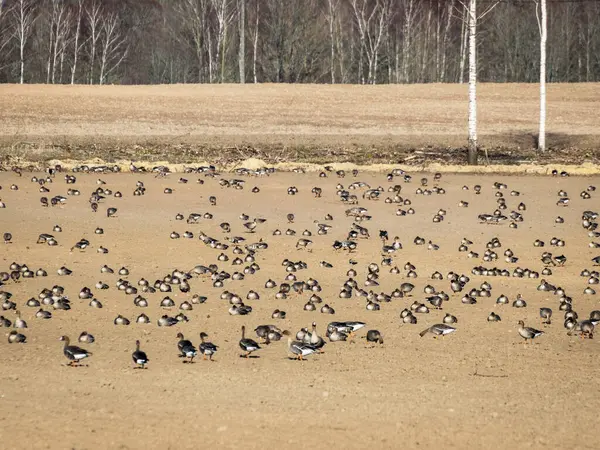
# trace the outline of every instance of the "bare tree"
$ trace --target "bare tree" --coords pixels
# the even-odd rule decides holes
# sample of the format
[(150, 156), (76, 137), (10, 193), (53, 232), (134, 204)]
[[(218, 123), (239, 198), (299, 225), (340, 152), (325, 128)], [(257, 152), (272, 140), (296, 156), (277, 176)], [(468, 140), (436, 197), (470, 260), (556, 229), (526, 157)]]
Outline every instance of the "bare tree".
[(245, 7), (246, 0), (238, 0), (238, 14), (239, 36), (238, 64), (239, 70), (239, 75), (240, 83), (243, 84), (245, 83), (245, 23), (246, 20)]
[(402, 82), (407, 83), (409, 82), (409, 75), (408, 71), (409, 67), (409, 53), (411, 46), (411, 39), (415, 20), (419, 10), (416, 0), (403, 0), (404, 4), (403, 40), (402, 43)]
[(540, 33), (540, 106), (538, 144), (538, 150), (545, 151), (546, 147), (546, 70), (546, 58), (547, 36), (547, 7), (546, 0), (535, 0), (536, 6), (536, 16)]
[(337, 12), (340, 4), (340, 0), (327, 0), (326, 18), (328, 25), (329, 29), (330, 45), (330, 65), (331, 83), (335, 85), (335, 25), (337, 17)]
[(99, 80), (99, 84), (104, 84), (107, 78), (113, 71), (117, 69), (128, 53), (127, 36), (122, 30), (119, 30), (119, 19), (117, 14), (112, 13), (103, 18), (101, 29), (102, 34), (101, 41), (102, 43), (101, 64)]
[(95, 1), (86, 8), (86, 13), (89, 30), (90, 55), (89, 56), (89, 84), (93, 84), (94, 80), (94, 72), (96, 52), (98, 42), (100, 38), (101, 30), (101, 23), (102, 7), (100, 3)]
[[(390, 0), (376, 0), (374, 4), (366, 0), (352, 0), (352, 6), (359, 32), (361, 44), (361, 54), (366, 53), (368, 64), (368, 68), (367, 83), (373, 84), (376, 82), (378, 63), (378, 57), (379, 51), (386, 28), (389, 24), (390, 10)], [(362, 70), (360, 76), (363, 77)]]
[[(218, 64), (221, 63), (221, 70), (220, 81), (223, 82), (224, 61), (220, 60), (221, 54), (224, 58), (227, 27), (233, 18), (233, 13), (230, 7), (230, 1), (226, 0), (211, 0), (216, 17), (217, 23), (215, 49), (215, 62), (214, 66), (218, 68)], [(211, 79), (212, 81), (212, 74)]]
[(71, 17), (63, 0), (52, 0), (52, 9), (50, 21), (50, 27), (49, 50), (47, 66), (47, 83), (55, 84), (56, 78), (56, 68), (59, 57), (61, 59), (66, 47), (66, 42), (71, 29), (71, 25), (70, 21)]
[(25, 72), (25, 50), (28, 40), (31, 35), (33, 25), (37, 18), (37, 9), (33, 0), (16, 0), (16, 4), (13, 10), (13, 14), (16, 20), (16, 30), (14, 36), (18, 42), (20, 61), (20, 84), (24, 84)]
[(0, 68), (4, 68), (3, 67), (4, 62), (9, 58), (5, 59), (7, 55), (4, 51), (10, 44), (13, 37), (13, 33), (9, 26), (8, 18), (11, 14), (13, 8), (13, 4), (0, 1), (0, 54), (2, 57), (0, 60)]
[(84, 10), (83, 6), (84, 0), (78, 0), (77, 8), (76, 23), (76, 27), (74, 39), (73, 50), (73, 60), (71, 68), (71, 85), (75, 84), (75, 80), (77, 68), (79, 53), (85, 42), (80, 44), (82, 18)]
[(253, 41), (253, 80), (255, 84), (258, 83), (257, 72), (257, 60), (258, 40), (259, 32), (260, 10), (260, 0), (255, 0), (255, 23)]
[(468, 0), (468, 4), (463, 0), (458, 0), (459, 2), (468, 13), (469, 49), (469, 94), (468, 137), (468, 165), (477, 165), (478, 153), (477, 124), (477, 24), (478, 20), (484, 17), (495, 8), (499, 1), (495, 1), (488, 5), (482, 14), (477, 15), (477, 0)]

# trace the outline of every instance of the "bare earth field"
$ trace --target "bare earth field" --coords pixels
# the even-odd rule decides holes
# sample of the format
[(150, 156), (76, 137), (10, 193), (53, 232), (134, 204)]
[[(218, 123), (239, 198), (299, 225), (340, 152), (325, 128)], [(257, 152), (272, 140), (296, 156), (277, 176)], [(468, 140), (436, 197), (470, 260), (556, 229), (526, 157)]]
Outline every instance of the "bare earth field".
[[(322, 162), (353, 161), (361, 163), (378, 162), (422, 164), (434, 161), (463, 163), (464, 155), (459, 150), (466, 145), (467, 85), (424, 85), (390, 86), (255, 85), (92, 86), (0, 85), (0, 146), (8, 157), (37, 162), (52, 159), (88, 159), (99, 157), (106, 161), (125, 160), (168, 160), (172, 162), (227, 161), (259, 157), (271, 163), (285, 160)], [(598, 162), (600, 142), (598, 104), (600, 97), (598, 84), (553, 84), (548, 86), (548, 146), (555, 151), (542, 156), (533, 153), (538, 126), (538, 86), (531, 84), (481, 84), (478, 91), (480, 144), (489, 150), (491, 162), (541, 161)]]
[[(360, 173), (356, 178), (287, 173), (257, 178), (224, 173), (214, 178), (196, 174), (184, 175), (190, 183), (178, 183), (179, 174), (157, 179), (148, 174), (76, 174), (77, 182), (68, 186), (60, 173), (43, 195), (29, 174), (1, 173), (0, 233), (12, 232), (12, 243), (2, 244), (0, 271), (8, 271), (12, 261), (47, 270), (49, 276), (7, 281), (0, 289), (11, 294), (29, 328), (18, 330), (28, 337), (25, 344), (8, 344), (4, 327), (0, 344), (0, 445), (3, 449), (40, 448), (337, 448), (350, 449), (379, 448), (597, 448), (598, 376), (598, 340), (566, 335), (557, 294), (536, 290), (542, 278), (566, 290), (581, 321), (600, 308), (597, 295), (583, 295), (588, 279), (579, 275), (599, 253), (581, 225), (582, 211), (598, 208), (598, 190), (587, 201), (579, 196), (590, 185), (600, 186), (600, 176), (564, 178), (482, 175), (444, 175), (437, 184), (446, 194), (416, 195), (419, 175), (410, 184), (397, 177), (390, 183), (383, 174)], [(134, 297), (116, 289), (117, 279), (128, 279), (135, 287), (142, 276), (152, 283), (176, 269), (188, 271), (198, 265), (214, 264), (231, 274), (247, 265), (233, 266), (232, 235), (246, 238), (243, 245), (264, 240), (270, 247), (255, 254), (260, 270), (240, 281), (226, 280), (224, 288), (214, 288), (209, 277), (192, 275), (190, 293), (141, 293), (149, 302), (147, 309), (133, 306)], [(240, 358), (240, 327), (245, 324), (252, 338), (257, 324), (273, 324), (295, 332), (315, 321), (322, 337), (329, 321), (366, 321), (355, 342), (326, 343), (323, 354), (310, 356), (303, 362), (290, 360), (284, 340), (266, 345), (250, 359)], [(347, 186), (356, 180), (385, 188), (380, 201), (363, 200), (364, 189), (352, 190), (373, 220), (359, 223), (370, 230), (370, 239), (357, 239), (358, 250), (350, 255), (332, 250), (334, 239), (344, 240), (354, 223), (336, 193), (336, 184)], [(295, 274), (300, 281), (319, 280), (323, 302), (314, 313), (302, 309), (312, 294), (290, 294), (287, 299), (275, 299), (277, 289), (264, 288), (268, 278), (280, 285), (287, 274), (281, 262), (286, 258), (309, 265)], [(381, 311), (367, 311), (365, 297), (338, 298), (349, 268), (356, 269), (358, 288), (389, 293), (407, 281), (416, 285), (412, 296), (381, 303)], [(542, 272), (541, 252), (567, 256), (567, 262), (540, 279), (471, 275), (475, 265)], [(185, 364), (178, 358), (176, 333), (181, 332), (197, 346), (201, 330), (220, 348), (214, 360)], [(518, 227), (479, 224), (477, 214), (493, 212), (498, 206), (494, 181), (505, 183), (506, 215), (522, 202), (527, 206)], [(72, 310), (52, 310), (51, 320), (36, 319), (37, 307), (26, 307), (26, 300), (55, 285), (64, 285)], [(97, 120), (97, 130), (126, 130), (77, 97), (56, 113), (66, 132), (76, 134), (79, 118), (71, 113), (80, 107)], [(429, 284), (451, 296), (441, 309), (418, 315), (416, 325), (402, 324), (399, 313), (416, 301), (425, 303), (424, 287)], [(79, 344), (94, 353), (81, 368), (66, 367), (59, 336), (67, 334), (74, 344), (83, 329), (97, 337), (94, 344)], [(190, 322), (158, 328), (157, 318), (178, 313), (178, 305), (195, 294), (207, 296), (207, 301), (185, 312)], [(382, 263), (379, 229), (399, 237), (404, 248), (390, 255), (401, 273), (394, 274)], [(457, 316), (456, 332), (440, 340), (418, 332), (441, 321), (447, 312)], [(228, 302), (219, 298), (224, 289), (238, 294), (254, 309), (248, 316), (230, 316)], [(50, 94), (32, 114), (31, 131), (48, 136), (47, 121), (34, 126), (36, 113), (48, 118), (57, 98)], [(100, 187), (122, 192), (124, 197), (107, 196), (92, 213), (88, 200), (100, 177), (107, 184)], [(2, 113), (22, 118), (29, 96), (15, 87), (2, 87), (4, 93), (24, 101)], [(462, 304), (462, 296), (485, 281), (492, 285), (491, 298), (478, 298), (475, 305)], [(525, 347), (517, 331), (517, 320), (546, 332)], [(137, 338), (150, 360), (148, 370), (134, 370), (131, 355)], [(471, 277), (462, 293), (453, 294), (446, 276), (451, 271)], [(379, 329), (386, 341), (381, 348), (366, 348), (364, 337), (367, 329)], [(482, 262), (488, 240), (499, 237), (498, 262)], [(389, 186), (402, 185), (401, 196), (413, 205), (386, 204)], [(380, 264), (379, 286), (364, 286), (368, 263)], [(256, 233), (246, 233), (240, 213), (267, 219), (256, 227)], [(521, 293), (528, 305), (524, 309), (494, 303), (502, 293), (512, 302)], [(87, 285), (104, 308), (92, 308), (77, 295)], [(40, 196), (65, 195), (65, 205), (45, 208), (40, 205)], [(198, 239), (200, 231), (230, 246), (224, 251), (211, 248)], [(174, 217), (210, 212), (214, 216), (190, 225)], [(310, 251), (294, 248), (304, 229), (312, 231)], [(480, 254), (472, 259), (457, 250), (464, 236), (474, 242), (468, 249)], [(245, 179), (243, 190), (220, 187), (220, 179)], [(553, 308), (552, 325), (540, 325), (539, 307)], [(53, 233), (59, 245), (35, 244), (40, 233)], [(175, 107), (177, 99), (192, 109), (193, 100), (180, 98), (175, 87), (166, 109)], [(412, 243), (417, 235), (440, 246), (438, 251)], [(141, 104), (145, 116), (159, 123), (161, 112)], [(572, 200), (566, 208), (556, 205), (561, 188)], [(317, 235), (315, 222), (333, 225), (328, 235)], [(582, 114), (581, 132), (591, 131), (591, 114)], [(407, 279), (404, 264), (411, 261), (419, 277)], [(119, 313), (133, 321), (128, 327), (112, 324)], [(145, 182), (145, 196), (132, 196), (137, 181)], [(158, 304), (168, 294), (177, 306), (168, 310)], [(91, 242), (84, 251), (70, 248), (83, 237)], [(510, 248), (520, 260), (505, 263), (503, 252)], [(48, 92), (85, 92), (87, 88), (52, 88)], [(415, 215), (396, 216), (396, 209), (414, 207)], [(318, 312), (324, 302), (335, 308), (334, 316)], [(118, 87), (101, 90), (113, 104)], [(431, 221), (441, 207), (448, 212), (441, 223)], [(274, 308), (287, 311), (286, 319), (271, 319)], [(152, 324), (138, 324), (133, 320), (145, 312)], [(501, 322), (486, 322), (491, 310), (501, 315)], [(565, 247), (550, 247), (553, 236), (565, 240)], [(56, 274), (61, 265), (74, 271), (69, 277)], [(260, 294), (260, 300), (245, 300), (251, 288)], [(130, 131), (142, 134), (141, 121), (133, 121)], [(310, 194), (314, 185), (324, 189), (321, 199)], [(224, 234), (218, 224), (229, 221), (232, 232)], [(119, 208), (115, 218), (106, 217), (107, 207)], [(445, 276), (442, 281), (429, 278), (436, 269)], [(9, 309), (0, 313), (13, 322), (16, 314)], [(119, 100), (119, 104), (133, 112), (132, 101)], [(100, 279), (110, 286), (105, 291), (94, 287)], [(290, 185), (299, 188), (295, 197), (285, 193)], [(67, 196), (68, 188), (80, 190), (81, 196)], [(533, 247), (535, 239), (545, 240), (545, 248)], [(128, 277), (116, 273), (122, 266), (130, 270)], [(475, 195), (473, 185), (482, 184), (482, 195)], [(116, 274), (100, 273), (106, 263)], [(295, 223), (287, 223), (286, 214), (295, 213)], [(169, 239), (172, 230), (182, 234), (181, 239)], [(451, 130), (454, 117), (439, 129)], [(185, 230), (193, 232), (194, 239), (182, 238)], [(226, 262), (216, 259), (223, 252), (230, 258)], [(209, 204), (211, 194), (218, 198), (215, 207)], [(467, 208), (457, 207), (461, 199), (470, 203)], [(287, 228), (297, 231), (297, 236), (286, 236)], [(110, 251), (106, 254), (96, 252), (101, 245)], [(565, 219), (563, 224), (554, 223), (558, 214)], [(521, 192), (519, 198), (508, 194), (513, 189)], [(285, 232), (280, 236), (271, 235), (276, 228)], [(256, 127), (259, 119), (246, 117)], [(334, 267), (319, 266), (324, 259)], [(100, 226), (105, 234), (93, 233)]]

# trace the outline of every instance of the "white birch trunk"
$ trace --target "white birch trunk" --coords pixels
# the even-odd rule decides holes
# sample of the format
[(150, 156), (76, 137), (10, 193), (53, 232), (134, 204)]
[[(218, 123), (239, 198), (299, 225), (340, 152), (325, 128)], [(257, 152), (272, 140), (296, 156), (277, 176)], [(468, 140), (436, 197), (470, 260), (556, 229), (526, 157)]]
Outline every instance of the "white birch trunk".
[(33, 24), (36, 19), (36, 12), (34, 4), (31, 0), (18, 0), (18, 2), (15, 6), (13, 12), (17, 24), (14, 36), (18, 41), (20, 60), (20, 84), (24, 84), (25, 74), (25, 48), (28, 40), (31, 34)]
[(540, 109), (538, 145), (538, 150), (545, 151), (546, 147), (546, 65), (547, 30), (547, 9), (546, 0), (540, 0), (541, 4), (540, 42)]
[(468, 165), (477, 165), (477, 100), (476, 96), (477, 80), (477, 52), (476, 43), (477, 19), (476, 0), (470, 0), (469, 7), (469, 22), (468, 26), (469, 30), (469, 103), (468, 130)]
[(334, 31), (335, 27), (336, 11), (339, 4), (339, 0), (328, 0), (328, 8), (327, 19), (329, 28), (330, 46), (330, 67), (331, 83), (335, 85), (335, 36)]
[(81, 31), (81, 25), (83, 10), (83, 0), (78, 0), (77, 21), (77, 25), (74, 40), (74, 45), (73, 64), (71, 70), (71, 84), (74, 85), (75, 83), (75, 79), (77, 67), (79, 51), (80, 50), (79, 46), (79, 42)]
[(260, 0), (256, 0), (256, 12), (255, 29), (253, 45), (253, 79), (255, 84), (258, 83), (257, 78), (257, 71), (256, 67), (257, 59), (257, 49), (258, 43), (259, 25), (260, 13), (259, 8)]
[(245, 4), (246, 0), (239, 0), (239, 39), (240, 37), (239, 46), (238, 63), (240, 84), (245, 84)]

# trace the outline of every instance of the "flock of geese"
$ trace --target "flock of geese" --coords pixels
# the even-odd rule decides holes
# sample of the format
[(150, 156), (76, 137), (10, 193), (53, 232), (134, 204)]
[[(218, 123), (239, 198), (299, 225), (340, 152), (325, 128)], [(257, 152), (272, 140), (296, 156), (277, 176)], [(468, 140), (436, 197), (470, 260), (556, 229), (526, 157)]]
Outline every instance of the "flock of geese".
[[(367, 264), (364, 289), (358, 281), (357, 261), (352, 258), (360, 249), (361, 241), (372, 238), (367, 225), (372, 218), (368, 208), (370, 202), (384, 201), (396, 208), (396, 217), (415, 214), (412, 202), (405, 192), (410, 189), (416, 196), (445, 195), (445, 188), (440, 185), (441, 174), (421, 178), (418, 183), (413, 183), (413, 176), (397, 168), (385, 176), (388, 187), (374, 187), (358, 179), (358, 171), (347, 172), (326, 166), (318, 178), (339, 177), (334, 199), (346, 205), (345, 216), (353, 220), (346, 238), (331, 242), (334, 252), (346, 252), (351, 266), (337, 296), (342, 299), (355, 297), (364, 298), (366, 311), (379, 311), (384, 304), (396, 299), (414, 297), (415, 284), (405, 281), (391, 292), (376, 292), (384, 266), (393, 274), (403, 274), (407, 280), (418, 278), (417, 267), (408, 261), (401, 270), (393, 259), (404, 246), (399, 236), (390, 237), (388, 230), (378, 230), (378, 238), (381, 242), (381, 261)], [(223, 222), (218, 225), (225, 239), (191, 231), (169, 233), (169, 239), (197, 239), (207, 247), (219, 252), (216, 263), (196, 266), (190, 270), (175, 269), (152, 283), (143, 277), (136, 282), (129, 280), (129, 271), (125, 266), (116, 271), (105, 264), (101, 269), (102, 274), (118, 273), (117, 290), (133, 298), (134, 306), (144, 309), (150, 304), (145, 295), (157, 293), (168, 294), (176, 290), (186, 295), (191, 292), (194, 278), (201, 277), (218, 289), (253, 276), (261, 270), (256, 257), (270, 246), (264, 239), (250, 240), (268, 221), (263, 218), (240, 214), (242, 236), (233, 235), (236, 224)], [(483, 254), (475, 252), (471, 239), (463, 238), (458, 249), (471, 259), (482, 261), (468, 274), (434, 272), (430, 279), (439, 282), (446, 280), (452, 293), (447, 293), (429, 284), (424, 288), (425, 303), (416, 300), (400, 312), (400, 324), (417, 324), (420, 316), (434, 310), (441, 310), (451, 295), (461, 296), (461, 303), (471, 305), (492, 295), (492, 285), (486, 280), (477, 287), (467, 288), (472, 276), (529, 278), (549, 277), (555, 269), (567, 264), (567, 256), (555, 253), (565, 245), (564, 240), (554, 237), (548, 242), (555, 252), (543, 251), (540, 260), (543, 270), (518, 266), (519, 256), (508, 247), (500, 257), (502, 242), (496, 237), (489, 241)], [(275, 325), (259, 325), (254, 331), (260, 343), (247, 336), (246, 327), (242, 325), (239, 346), (242, 351), (241, 357), (250, 358), (264, 346), (282, 340), (293, 359), (302, 360), (312, 355), (322, 353), (327, 342), (354, 341), (355, 334), (367, 325), (361, 321), (332, 321), (326, 327), (325, 336), (319, 335), (316, 322), (294, 334)], [(69, 197), (82, 195), (77, 186), (78, 177), (117, 172), (117, 168), (106, 166), (79, 166), (69, 174), (58, 166), (48, 169), (45, 175), (30, 177), (41, 193), (40, 208), (67, 208)], [(24, 331), (28, 326), (10, 292), (10, 285), (49, 275), (44, 268), (34, 270), (24, 263), (13, 262), (6, 272), (0, 272), (1, 327), (12, 328), (7, 335), (9, 344), (28, 342)], [(281, 263), (287, 275), (281, 284), (269, 278), (263, 286), (279, 299), (308, 294), (309, 298), (302, 309), (329, 315), (336, 314), (336, 310), (321, 298), (322, 285), (315, 278), (301, 279), (300, 272), (308, 267), (306, 261), (286, 259)], [(500, 182), (493, 182), (492, 187), (496, 201), (491, 212), (475, 215), (481, 224), (517, 228), (525, 219), (527, 205), (519, 199), (521, 193)], [(592, 339), (600, 318), (600, 310), (592, 310), (587, 317), (580, 317), (574, 308), (574, 300), (567, 292), (542, 278), (536, 289), (556, 295), (567, 334)], [(211, 166), (186, 169), (186, 174), (204, 175), (196, 180), (199, 185), (212, 178), (217, 179), (220, 189), (245, 189), (246, 177), (264, 177), (275, 173), (274, 169), (264, 168), (257, 170), (238, 168), (232, 174), (239, 178), (229, 178)], [(68, 311), (72, 306), (63, 286), (55, 285), (26, 301), (23, 306), (37, 309), (36, 318), (47, 320), (58, 310)], [(176, 335), (177, 355), (190, 365), (199, 354), (211, 362), (220, 347), (209, 341), (207, 333), (201, 332), (196, 345), (181, 332)], [(103, 214), (118, 221), (118, 208), (107, 204), (126, 195), (109, 187), (100, 177), (95, 188), (89, 195), (90, 214)], [(187, 312), (208, 300), (206, 296), (194, 294), (179, 304), (179, 313), (173, 316), (164, 313), (156, 322), (159, 327), (170, 327), (188, 321)], [(228, 290), (223, 291), (220, 298), (228, 302), (230, 315), (249, 315), (254, 308), (243, 300), (251, 302), (260, 298), (258, 291), (251, 290), (244, 296)], [(326, 236), (333, 227), (333, 215), (327, 214), (323, 220), (315, 220), (316, 232), (305, 230), (294, 247), (300, 251), (313, 252), (313, 235)], [(68, 336), (60, 336), (68, 366), (77, 366), (93, 354), (89, 351), (72, 343)], [(423, 329), (419, 334), (442, 338), (456, 331), (457, 318), (447, 312), (442, 321)], [(589, 248), (599, 248), (598, 212), (584, 210), (580, 223), (590, 239)], [(600, 273), (592, 268), (582, 270), (580, 275), (588, 282), (582, 294), (595, 295), (594, 285), (599, 284)], [(145, 369), (150, 360), (137, 339), (131, 356), (134, 368)], [(544, 331), (526, 325), (519, 319), (517, 329), (525, 344), (543, 335)], [(176, 214), (175, 219), (191, 225), (214, 219), (213, 213)], [(57, 246), (62, 227), (56, 224), (51, 233), (41, 233), (36, 244)], [(136, 174), (151, 172), (157, 177), (175, 176), (164, 165), (148, 169), (131, 164), (130, 171)], [(83, 287), (77, 296), (94, 308), (104, 307), (89, 287)], [(272, 230), (272, 236), (295, 236), (295, 214), (287, 213), (288, 230)], [(363, 337), (371, 345), (384, 344), (383, 333), (370, 328)], [(411, 244), (436, 252), (440, 245), (417, 235)], [(546, 306), (539, 309), (541, 323), (545, 328), (552, 323), (553, 309)], [(572, 205), (567, 192), (559, 190), (555, 207), (559, 209)], [(137, 181), (132, 188), (132, 196), (144, 196), (147, 188), (143, 181)], [(69, 249), (84, 252), (92, 243), (83, 237)], [(95, 337), (84, 330), (77, 340), (81, 345), (94, 343)], [(170, 310), (178, 305), (167, 295), (160, 301), (160, 307)], [(441, 209), (430, 219), (435, 223), (443, 222), (448, 211)], [(512, 304), (514, 308), (527, 308), (527, 301), (519, 294)], [(121, 314), (112, 321), (117, 326), (127, 326), (132, 322)], [(579, 195), (584, 200), (591, 199), (596, 188), (591, 185)], [(480, 196), (484, 187), (477, 185), (461, 189)], [(273, 320), (286, 318), (287, 312), (277, 309), (270, 315)], [(148, 315), (141, 313), (134, 321), (139, 324), (152, 323)], [(70, 276), (73, 270), (63, 266), (56, 270), (57, 276)], [(13, 244), (13, 234), (8, 231), (3, 234), (4, 245)], [(487, 322), (502, 321), (498, 312), (490, 312)], [(507, 296), (499, 295), (495, 305), (511, 304)], [(315, 186), (310, 193), (320, 199), (325, 191)], [(289, 186), (287, 196), (299, 195), (298, 187)], [(109, 289), (109, 284), (98, 282), (95, 286), (98, 291)], [(509, 198), (515, 198), (519, 204), (509, 212)], [(543, 248), (547, 244), (538, 238), (533, 244), (534, 248)], [(333, 264), (324, 260), (319, 263), (323, 270), (332, 268)], [(501, 257), (512, 270), (496, 266)], [(66, 196), (52, 191), (62, 192), (60, 179), (67, 185)], [(15, 208), (0, 199), (0, 209)], [(600, 255), (590, 259), (594, 266), (600, 265)], [(208, 204), (217, 205), (217, 196), (209, 196)], [(224, 269), (225, 262), (237, 269), (232, 273)], [(462, 200), (457, 206), (468, 209), (469, 202)], [(19, 191), (17, 182), (10, 185), (10, 191)], [(12, 168), (21, 181), (22, 169)], [(97, 253), (108, 253), (108, 249), (100, 245)], [(103, 228), (96, 227), (94, 234), (104, 234)], [(173, 194), (173, 188), (164, 188), (164, 194)], [(187, 184), (187, 177), (180, 177), (178, 183)], [(352, 182), (343, 185), (345, 177), (352, 177)], [(569, 174), (555, 172), (554, 176), (565, 177)], [(554, 222), (565, 223), (560, 214)], [(15, 320), (10, 321), (9, 311), (13, 312)], [(252, 193), (261, 192), (255, 186)]]

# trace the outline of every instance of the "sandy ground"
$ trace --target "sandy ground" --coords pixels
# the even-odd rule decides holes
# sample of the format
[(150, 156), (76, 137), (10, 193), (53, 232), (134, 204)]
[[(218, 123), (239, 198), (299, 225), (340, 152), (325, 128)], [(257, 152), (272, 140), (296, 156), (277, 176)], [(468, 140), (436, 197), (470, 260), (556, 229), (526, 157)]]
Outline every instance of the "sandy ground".
[[(450, 293), (449, 282), (429, 279), (434, 270), (470, 274), (475, 264), (542, 271), (541, 251), (567, 255), (566, 266), (555, 268), (548, 281), (567, 290), (581, 319), (600, 307), (596, 296), (582, 294), (587, 283), (579, 274), (599, 254), (580, 225), (581, 211), (597, 208), (596, 193), (587, 201), (578, 195), (590, 185), (600, 185), (600, 177), (544, 177), (444, 175), (438, 185), (446, 190), (446, 195), (417, 196), (418, 178), (408, 185), (399, 178), (390, 183), (380, 174), (361, 174), (356, 178), (287, 173), (247, 180), (243, 191), (220, 187), (217, 179), (188, 174), (189, 184), (178, 183), (178, 174), (164, 179), (138, 174), (103, 175), (79, 174), (75, 185), (67, 185), (60, 174), (49, 187), (51, 192), (43, 195), (27, 174), (1, 173), (1, 232), (12, 232), (12, 244), (2, 244), (2, 271), (14, 261), (48, 271), (48, 276), (7, 283), (0, 289), (11, 293), (28, 324), (26, 345), (8, 344), (3, 332), (0, 348), (0, 440), (2, 448), (265, 448), (430, 448), (437, 446), (448, 448), (597, 448), (598, 341), (567, 336), (556, 296), (535, 290), (540, 280), (473, 276), (465, 292), (487, 280), (492, 286), (492, 296), (473, 305), (461, 304), (461, 294), (453, 294), (442, 310), (418, 315), (417, 325), (401, 325), (399, 312), (416, 300), (425, 302), (424, 286), (428, 284)], [(226, 236), (238, 235), (253, 243), (262, 238), (270, 245), (256, 256), (261, 270), (242, 281), (229, 281), (219, 290), (208, 279), (193, 277), (188, 295), (175, 290), (170, 295), (178, 304), (198, 292), (209, 300), (186, 313), (190, 321), (170, 328), (155, 325), (161, 314), (177, 314), (158, 307), (165, 294), (143, 294), (151, 304), (144, 309), (133, 306), (133, 297), (115, 288), (119, 275), (101, 274), (101, 266), (128, 267), (132, 284), (143, 277), (152, 281), (175, 269), (188, 270), (198, 264), (213, 264), (231, 273), (240, 267), (216, 260), (221, 252), (203, 245), (197, 238), (200, 231), (225, 242)], [(328, 343), (323, 354), (299, 363), (288, 359), (285, 342), (275, 342), (256, 353), (257, 359), (240, 359), (240, 326), (253, 330), (258, 324), (274, 324), (294, 332), (316, 320), (321, 335), (330, 321), (362, 320), (369, 329), (379, 329), (386, 339), (383, 348), (366, 348), (364, 341)], [(418, 278), (411, 280), (381, 265), (380, 285), (373, 290), (388, 293), (407, 280), (415, 282), (415, 296), (381, 304), (380, 312), (366, 311), (364, 298), (338, 299), (352, 257), (357, 261), (358, 284), (364, 287), (367, 263), (381, 263), (379, 229), (399, 236), (404, 247), (392, 257), (401, 270), (408, 260), (417, 267)], [(361, 199), (361, 190), (355, 191), (373, 219), (363, 223), (373, 237), (359, 240), (357, 253), (349, 255), (332, 251), (333, 240), (344, 239), (352, 223), (336, 193), (336, 183), (346, 186), (357, 179), (385, 189), (399, 182), (403, 197), (410, 199), (416, 214), (398, 218), (398, 205)], [(283, 258), (305, 261), (309, 267), (296, 273), (299, 280), (318, 279), (323, 289), (319, 295), (337, 311), (333, 316), (302, 310), (310, 294), (276, 300), (276, 289), (265, 289), (266, 279), (284, 282)], [(494, 181), (505, 182), (508, 212), (522, 201), (527, 207), (519, 229), (479, 224), (476, 215), (496, 209)], [(56, 284), (63, 285), (72, 301), (71, 311), (53, 311), (52, 320), (40, 320), (24, 302)], [(178, 330), (197, 344), (202, 330), (220, 347), (214, 361), (183, 365), (176, 348)], [(59, 336), (66, 334), (75, 339), (83, 329), (93, 334), (97, 342), (83, 346), (94, 352), (87, 367), (66, 368)], [(517, 332), (518, 319), (541, 329), (538, 310), (542, 305), (554, 309), (553, 321), (534, 345), (524, 346)], [(229, 316), (227, 302), (218, 298), (225, 288), (244, 297), (253, 288), (262, 299), (248, 302), (255, 309), (247, 316)], [(502, 242), (497, 263), (484, 263), (456, 250), (464, 236), (474, 241), (471, 249), (483, 255), (486, 243), (496, 235)], [(458, 317), (457, 332), (445, 338), (418, 337), (421, 330), (440, 321), (446, 311)], [(94, 214), (87, 203), (99, 177), (107, 183), (104, 187), (123, 192), (123, 198), (107, 197)], [(130, 355), (138, 338), (151, 361), (147, 370), (134, 370)], [(211, 212), (215, 217), (192, 226), (175, 219), (176, 213)], [(244, 233), (240, 213), (267, 219), (254, 234)], [(512, 301), (521, 293), (529, 305), (523, 309), (495, 305), (495, 299), (503, 293)], [(83, 286), (89, 286), (105, 308), (93, 309), (77, 295)], [(118, 313), (132, 320), (143, 311), (153, 324), (112, 325)], [(295, 244), (305, 228), (313, 232), (312, 252), (295, 250)], [(333, 228), (327, 236), (316, 236), (315, 220), (324, 223), (324, 215), (333, 214)], [(42, 208), (40, 196), (66, 195), (63, 207)], [(53, 247), (36, 243), (39, 233), (54, 233), (60, 245)], [(567, 208), (556, 207), (558, 189), (566, 190), (572, 201)], [(440, 245), (438, 252), (412, 243), (417, 235)], [(505, 263), (501, 253), (510, 247), (520, 259), (516, 264)], [(193, 231), (194, 239), (170, 240), (170, 232)], [(84, 252), (69, 250), (81, 237), (92, 243)], [(132, 196), (137, 179), (147, 186), (146, 196)], [(296, 229), (298, 236), (272, 236), (274, 229)], [(440, 208), (448, 210), (444, 222), (434, 224), (431, 219)], [(270, 318), (275, 307), (288, 312), (285, 321)], [(485, 319), (491, 310), (501, 315), (503, 321), (489, 324)], [(549, 245), (552, 236), (566, 240), (562, 249)], [(226, 221), (232, 225), (232, 234), (223, 234), (218, 225)], [(56, 275), (63, 264), (74, 271), (70, 277)], [(323, 188), (323, 198), (315, 198), (310, 192), (315, 185)], [(118, 207), (116, 218), (106, 218), (106, 207)], [(107, 291), (94, 288), (99, 279), (111, 285)], [(288, 197), (286, 189), (293, 184), (300, 193)], [(80, 189), (81, 196), (67, 196), (67, 188)], [(546, 241), (544, 249), (532, 246), (536, 238)], [(295, 224), (287, 224), (286, 213), (295, 213)], [(323, 259), (334, 265), (329, 270), (318, 265)], [(520, 197), (507, 196), (511, 188), (522, 192)], [(554, 224), (557, 214), (565, 217), (565, 224)], [(472, 187), (483, 185), (482, 195), (475, 195)], [(108, 255), (95, 252), (100, 245), (109, 249)], [(217, 206), (210, 206), (208, 196), (217, 196)], [(93, 234), (95, 227), (104, 227), (104, 235)], [(458, 208), (460, 199), (470, 203), (468, 208)], [(13, 322), (14, 311), (1, 311)], [(162, 192), (166, 186), (175, 189), (171, 195)], [(61, 233), (51, 231), (57, 223), (63, 228)], [(230, 173), (219, 178), (241, 178)], [(232, 246), (225, 253), (233, 259)]]
[[(399, 86), (250, 85), (96, 86), (0, 85), (0, 139), (4, 147), (34, 142), (48, 145), (97, 144), (108, 142), (115, 146), (160, 142), (165, 144), (200, 143), (209, 146), (272, 146), (302, 148), (314, 146), (365, 147), (387, 145), (449, 147), (462, 147), (466, 144), (467, 86), (431, 84)], [(533, 148), (538, 126), (538, 86), (533, 84), (481, 84), (478, 91), (479, 111), (479, 133), (481, 144), (488, 147)], [(548, 85), (548, 146), (596, 148), (598, 143), (598, 84)]]

